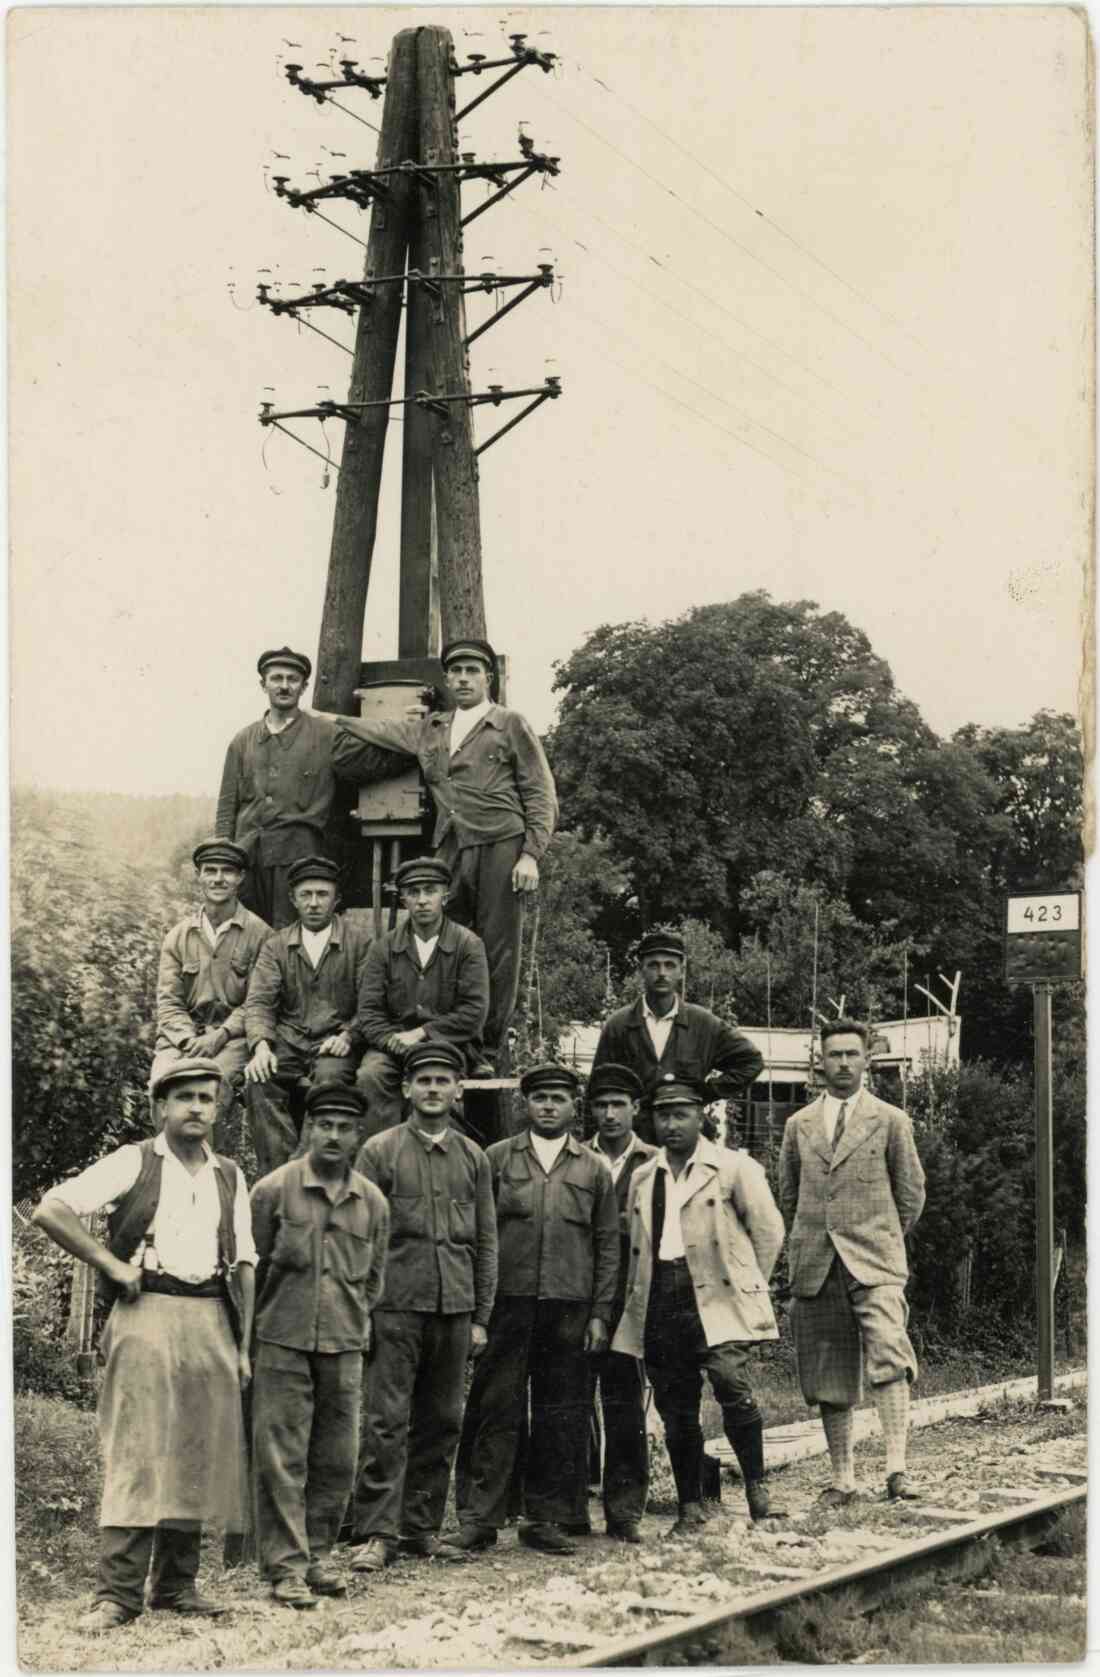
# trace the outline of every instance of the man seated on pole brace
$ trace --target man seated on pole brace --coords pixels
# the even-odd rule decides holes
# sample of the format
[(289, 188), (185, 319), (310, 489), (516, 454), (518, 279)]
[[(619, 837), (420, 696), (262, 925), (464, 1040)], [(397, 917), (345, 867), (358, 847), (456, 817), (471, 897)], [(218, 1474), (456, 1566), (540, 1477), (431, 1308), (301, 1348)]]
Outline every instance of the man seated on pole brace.
[(524, 900), (538, 889), (540, 864), (558, 819), (554, 781), (539, 739), (523, 716), (494, 702), (497, 680), (496, 656), (488, 641), (463, 637), (444, 645), (441, 656), (447, 688), (456, 708), (429, 713), (424, 706), (413, 707), (402, 722), (336, 717), (333, 756), (334, 770), (350, 779), (368, 780), (382, 777), (376, 753), (365, 758), (363, 744), (417, 759), (437, 809), (433, 846), (454, 871), (447, 911), (450, 919), (475, 931), (485, 944), (490, 978), (490, 1006), (484, 1034), (485, 1059), (499, 1071), (518, 991)]
[(908, 1271), (904, 1237), (918, 1220), (925, 1202), (925, 1179), (907, 1114), (877, 1099), (862, 1085), (867, 1059), (867, 1029), (854, 1021), (838, 1018), (821, 1029), (821, 1050), (826, 1089), (820, 1098), (787, 1119), (779, 1162), (779, 1199), (789, 1229), (788, 1268), (793, 1300), (792, 1323), (799, 1378), (806, 1403), (819, 1405), (832, 1465), (833, 1485), (822, 1494), (822, 1502), (840, 1507), (859, 1496), (854, 1475), (851, 1409), (861, 1401), (864, 1368), (873, 1390), (886, 1448), (886, 1485), (890, 1500), (915, 1498), (905, 1473), (910, 1385), (917, 1375), (917, 1359), (907, 1332), (908, 1309), (904, 1294)]
[(462, 1076), (475, 1074), (481, 1058), (480, 1037), (489, 1009), (489, 973), (482, 939), (444, 916), (444, 901), (452, 875), (446, 863), (434, 857), (420, 857), (401, 864), (393, 879), (408, 917), (404, 923), (372, 941), (364, 963), (359, 999), (358, 1026), (368, 1047), (359, 1066), (358, 1084), (370, 1101), (364, 1140), (401, 1122), (407, 1057), (412, 1049), (429, 1041), (450, 1043), (460, 1054)]
[[(98, 1400), (99, 1437), (104, 1473), (95, 1607), (78, 1622), (84, 1632), (108, 1632), (141, 1615), (146, 1574), (150, 1573), (150, 1606), (193, 1616), (215, 1616), (227, 1611), (196, 1588), (203, 1522), (217, 1522), (236, 1532), (248, 1526), (248, 1498), (241, 1393), (249, 1383), (255, 1259), (249, 1202), (242, 1172), (208, 1147), (218, 1108), (219, 1067), (208, 1058), (179, 1059), (159, 1075), (152, 1088), (156, 1137), (122, 1146), (46, 1194), (33, 1220), (63, 1249), (98, 1270), (98, 1283), (114, 1302), (99, 1345), (105, 1365)], [(80, 1219), (107, 1208), (107, 1243), (95, 1239)]]
[(660, 1152), (635, 1172), (628, 1207), (631, 1255), (624, 1310), (611, 1349), (627, 1357), (644, 1357), (675, 1477), (680, 1512), (669, 1536), (692, 1537), (708, 1518), (702, 1506), (703, 1436), (699, 1417), (704, 1370), (722, 1411), (723, 1426), (741, 1469), (751, 1521), (782, 1517), (770, 1507), (764, 1476), (763, 1420), (751, 1389), (749, 1374), (753, 1344), (779, 1338), (767, 1284), (783, 1242), (784, 1228), (762, 1167), (747, 1154), (716, 1145), (702, 1135), (704, 1104), (710, 1094), (703, 1083), (681, 1079), (658, 1087), (653, 1108)]

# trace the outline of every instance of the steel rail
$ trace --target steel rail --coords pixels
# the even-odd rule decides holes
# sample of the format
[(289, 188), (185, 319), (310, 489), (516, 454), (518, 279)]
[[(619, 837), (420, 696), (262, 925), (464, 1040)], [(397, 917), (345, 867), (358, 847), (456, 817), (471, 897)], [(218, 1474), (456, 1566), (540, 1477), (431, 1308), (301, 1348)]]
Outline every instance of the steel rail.
[(683, 1664), (723, 1664), (743, 1646), (743, 1633), (765, 1642), (773, 1640), (781, 1613), (816, 1596), (852, 1591), (866, 1612), (888, 1597), (935, 1573), (969, 1573), (980, 1548), (1000, 1542), (1022, 1550), (1037, 1546), (1063, 1512), (1085, 1503), (1087, 1491), (1082, 1487), (1043, 1498), (891, 1548), (874, 1560), (857, 1562), (826, 1571), (815, 1576), (746, 1596), (735, 1605), (714, 1608), (630, 1637), (611, 1640), (579, 1658), (554, 1661), (572, 1669)]

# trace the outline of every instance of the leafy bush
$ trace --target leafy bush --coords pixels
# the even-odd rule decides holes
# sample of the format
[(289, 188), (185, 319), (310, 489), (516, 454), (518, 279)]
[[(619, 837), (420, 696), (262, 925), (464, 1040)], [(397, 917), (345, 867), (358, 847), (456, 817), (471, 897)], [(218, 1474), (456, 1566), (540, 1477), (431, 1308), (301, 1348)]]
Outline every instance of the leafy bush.
[(15, 1537), (19, 1591), (31, 1596), (69, 1595), (93, 1581), (98, 1537), (97, 1521), (102, 1482), (94, 1416), (59, 1399), (17, 1393), (13, 1405), (15, 1473)]
[(89, 1382), (81, 1377), (72, 1346), (65, 1339), (72, 1274), (72, 1260), (37, 1230), (25, 1228), (17, 1232), (12, 1248), (13, 1354), (13, 1384), (16, 1394), (32, 1393), (62, 1398), (84, 1408), (94, 1400)]

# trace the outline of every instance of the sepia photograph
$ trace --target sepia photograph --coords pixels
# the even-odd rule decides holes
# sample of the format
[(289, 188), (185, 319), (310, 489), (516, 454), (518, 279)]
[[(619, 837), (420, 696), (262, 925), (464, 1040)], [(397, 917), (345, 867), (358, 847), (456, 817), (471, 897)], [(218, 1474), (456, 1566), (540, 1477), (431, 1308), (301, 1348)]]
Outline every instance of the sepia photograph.
[(1095, 437), (1094, 66), (1089, 12), (1048, 5), (88, 5), (30, 5), (7, 12), (10, 1112), (14, 1622), (4, 1654), (22, 1672), (479, 1671), (694, 1665), (1031, 1666), (1083, 1661), (1087, 1644), (1086, 858), (1093, 842)]

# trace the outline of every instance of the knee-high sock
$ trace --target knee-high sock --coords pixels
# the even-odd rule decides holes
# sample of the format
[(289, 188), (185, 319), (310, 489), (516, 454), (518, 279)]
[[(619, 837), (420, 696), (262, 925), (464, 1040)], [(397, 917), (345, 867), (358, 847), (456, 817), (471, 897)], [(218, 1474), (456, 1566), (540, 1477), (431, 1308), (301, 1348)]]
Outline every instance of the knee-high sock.
[(822, 1402), (820, 1410), (832, 1467), (834, 1489), (849, 1491), (855, 1489), (852, 1410), (848, 1407), (842, 1407)]
[(909, 1381), (904, 1377), (874, 1388), (877, 1411), (886, 1445), (886, 1474), (905, 1470), (907, 1439), (909, 1420)]

